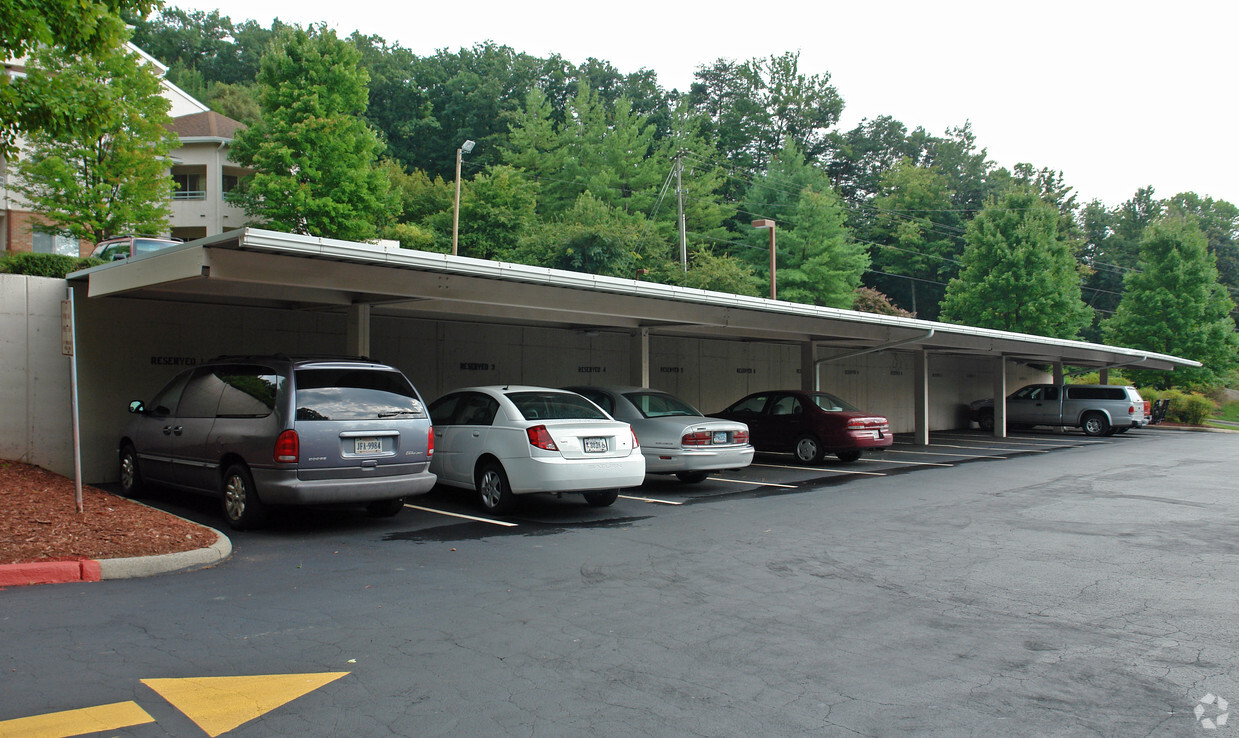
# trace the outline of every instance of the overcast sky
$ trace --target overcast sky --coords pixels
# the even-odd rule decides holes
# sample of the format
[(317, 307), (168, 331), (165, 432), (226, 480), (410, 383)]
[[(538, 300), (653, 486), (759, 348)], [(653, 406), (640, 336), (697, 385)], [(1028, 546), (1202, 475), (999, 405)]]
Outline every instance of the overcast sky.
[(1082, 202), (1096, 198), (1113, 207), (1130, 198), (1140, 186), (1152, 185), (1160, 198), (1188, 190), (1239, 204), (1239, 96), (1235, 91), (1239, 64), (1239, 4), (1224, 0), (1130, 1), (1042, 0), (1038, 2), (895, 0), (860, 2), (766, 0), (762, 2), (569, 2), (476, 0), (467, 3), (312, 0), (168, 0), (169, 6), (219, 11), (237, 21), (252, 19), (268, 27), (274, 17), (292, 23), (325, 22), (343, 37), (358, 29), (424, 55), (492, 40), (538, 57), (557, 53), (578, 65), (590, 56), (608, 61), (624, 73), (650, 68), (665, 88), (687, 89), (697, 68), (721, 57), (740, 60), (800, 50), (803, 74), (828, 74), (847, 105), (841, 127), (848, 130), (865, 118), (887, 115), (937, 135), (968, 120), (993, 162), (1009, 168), (1022, 161), (1062, 171)]

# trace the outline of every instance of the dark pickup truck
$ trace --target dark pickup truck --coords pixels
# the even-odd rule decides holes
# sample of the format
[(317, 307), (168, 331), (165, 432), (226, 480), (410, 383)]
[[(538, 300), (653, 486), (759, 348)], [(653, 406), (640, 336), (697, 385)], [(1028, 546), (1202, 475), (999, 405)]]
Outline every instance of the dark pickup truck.
[[(1023, 387), (1006, 398), (1006, 419), (1009, 426), (1056, 426), (1079, 427), (1089, 436), (1111, 435), (1142, 427), (1149, 422), (1145, 404), (1135, 387), (1110, 385), (1067, 385), (1037, 384)], [(972, 418), (983, 430), (992, 431), (994, 426), (993, 399), (985, 399), (970, 403)]]

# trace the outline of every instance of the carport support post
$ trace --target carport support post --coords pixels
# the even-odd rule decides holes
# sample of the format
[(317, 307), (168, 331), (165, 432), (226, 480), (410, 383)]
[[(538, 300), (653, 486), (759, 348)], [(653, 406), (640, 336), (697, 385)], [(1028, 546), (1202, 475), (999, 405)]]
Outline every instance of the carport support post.
[(644, 388), (648, 388), (650, 384), (649, 359), (650, 353), (649, 329), (642, 327), (633, 332), (630, 347), (630, 382)]
[(1109, 384), (1109, 367), (1101, 367), (1099, 370), (1099, 384), (1105, 385)]
[(349, 306), (348, 311), (346, 333), (346, 353), (357, 356), (370, 356), (370, 327), (371, 305), (366, 303), (356, 303)]
[(1063, 365), (1062, 361), (1056, 361), (1052, 363), (1053, 371), (1053, 384), (1056, 386), (1061, 386), (1064, 380)]
[(815, 391), (819, 390), (816, 357), (816, 346), (813, 341), (801, 342), (801, 390), (806, 391)]
[(914, 351), (914, 374), (915, 378), (914, 397), (915, 444), (922, 446), (929, 446), (929, 359), (928, 352), (923, 348)]
[(1006, 408), (1005, 404), (1006, 390), (1006, 356), (999, 355), (995, 360), (995, 368), (993, 380), (993, 395), (994, 399), (993, 410), (993, 418), (994, 422), (993, 435), (998, 438), (1006, 438)]

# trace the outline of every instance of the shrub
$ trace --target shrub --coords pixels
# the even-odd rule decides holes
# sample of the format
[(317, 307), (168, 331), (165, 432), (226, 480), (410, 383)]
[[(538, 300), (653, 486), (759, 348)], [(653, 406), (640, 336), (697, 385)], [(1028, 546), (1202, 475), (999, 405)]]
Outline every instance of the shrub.
[(102, 260), (85, 257), (81, 258), (55, 254), (24, 252), (11, 252), (0, 258), (0, 273), (5, 273), (47, 277), (63, 279), (68, 273), (103, 264)]
[(1177, 414), (1181, 422), (1191, 425), (1202, 425), (1205, 419), (1211, 415), (1215, 409), (1214, 403), (1208, 398), (1199, 394), (1193, 393), (1185, 396), (1178, 404)]
[(1197, 393), (1186, 393), (1176, 389), (1158, 390), (1150, 388), (1139, 390), (1143, 399), (1154, 402), (1164, 398), (1170, 402), (1165, 417), (1165, 421), (1194, 425), (1200, 425), (1217, 410), (1217, 404), (1208, 397)]

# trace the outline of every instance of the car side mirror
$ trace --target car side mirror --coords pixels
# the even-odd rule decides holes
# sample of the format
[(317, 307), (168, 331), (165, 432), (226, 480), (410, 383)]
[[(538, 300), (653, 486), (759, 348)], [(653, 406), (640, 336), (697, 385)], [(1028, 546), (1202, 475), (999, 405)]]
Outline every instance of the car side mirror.
[(135, 400), (130, 403), (128, 409), (130, 413), (145, 413), (145, 407), (143, 402), (139, 400)]

